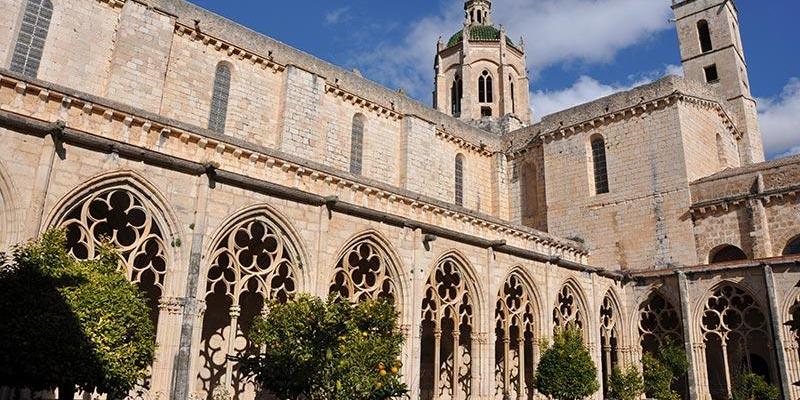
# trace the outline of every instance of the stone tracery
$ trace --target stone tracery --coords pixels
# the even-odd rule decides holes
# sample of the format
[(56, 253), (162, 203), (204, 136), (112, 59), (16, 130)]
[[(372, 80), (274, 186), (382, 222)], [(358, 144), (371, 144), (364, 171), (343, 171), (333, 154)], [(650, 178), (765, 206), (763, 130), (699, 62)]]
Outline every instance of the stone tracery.
[(730, 283), (722, 283), (708, 298), (705, 304), (701, 322), (701, 328), (705, 344), (708, 390), (713, 398), (725, 398), (729, 397), (739, 375), (746, 372), (752, 372), (762, 376), (768, 381), (773, 381), (774, 374), (771, 353), (769, 346), (771, 342), (767, 322), (767, 317), (753, 297), (742, 289)]
[(557, 296), (557, 301), (553, 310), (553, 323), (555, 328), (563, 328), (572, 325), (580, 329), (584, 329), (584, 320), (583, 311), (580, 304), (580, 300), (576, 291), (571, 285), (564, 285)]
[(334, 276), (329, 291), (349, 300), (358, 302), (370, 299), (385, 299), (398, 306), (396, 284), (390, 272), (392, 261), (389, 255), (380, 244), (369, 237), (349, 245), (341, 255), (334, 269)]
[(660, 346), (664, 345), (669, 340), (675, 343), (683, 343), (681, 328), (680, 315), (673, 305), (660, 293), (656, 291), (649, 295), (646, 301), (641, 304), (639, 308), (639, 339), (642, 351), (654, 354)]
[(469, 399), (472, 395), (472, 339), (474, 303), (466, 281), (463, 264), (451, 255), (439, 262), (426, 283), (422, 305), (422, 335), (421, 339), (422, 359), (420, 373), (421, 399)]
[(495, 354), (495, 399), (509, 398), (526, 399), (534, 397), (533, 378), (539, 355), (536, 302), (532, 291), (524, 282), (518, 272), (512, 272), (497, 295), (495, 314), (496, 335)]
[(265, 311), (265, 301), (285, 302), (297, 292), (296, 272), (299, 268), (300, 259), (297, 249), (284, 230), (267, 215), (261, 212), (243, 217), (226, 230), (216, 243), (209, 258), (210, 262), (205, 288), (205, 296), (208, 308), (203, 321), (200, 380), (201, 390), (207, 394), (219, 387), (227, 387), (237, 394), (257, 392), (257, 388), (238, 373), (234, 364), (227, 361), (228, 356), (238, 355), (255, 350), (245, 338), (254, 317)]
[(600, 308), (600, 319), (599, 324), (601, 345), (601, 371), (603, 379), (603, 390), (606, 394), (608, 390), (608, 380), (614, 367), (618, 366), (619, 360), (619, 341), (620, 311), (615, 301), (609, 292), (604, 298)]

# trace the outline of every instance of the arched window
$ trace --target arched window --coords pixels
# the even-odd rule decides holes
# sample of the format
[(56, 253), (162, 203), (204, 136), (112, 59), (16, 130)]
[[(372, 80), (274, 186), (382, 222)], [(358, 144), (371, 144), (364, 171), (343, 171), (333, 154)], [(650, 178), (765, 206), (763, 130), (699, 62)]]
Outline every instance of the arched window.
[(592, 160), (594, 178), (595, 194), (603, 194), (609, 192), (609, 184), (607, 170), (607, 164), (605, 144), (603, 137), (597, 136), (591, 140)]
[(731, 392), (736, 385), (738, 378), (744, 373), (750, 372), (762, 376), (768, 382), (774, 382), (775, 373), (772, 361), (772, 340), (767, 315), (754, 298), (739, 287), (729, 283), (723, 283), (707, 299), (701, 321), (706, 361), (708, 385), (712, 398), (730, 398)]
[(457, 74), (451, 88), (451, 112), (452, 116), (459, 117), (461, 113), (461, 102), (463, 95), (463, 88), (462, 79)]
[(464, 200), (463, 194), (464, 186), (464, 157), (462, 154), (458, 154), (455, 159), (455, 203), (460, 206), (463, 206)]
[(578, 295), (571, 285), (564, 285), (558, 294), (556, 303), (553, 309), (553, 326), (556, 328), (564, 328), (571, 325), (579, 329), (583, 330), (585, 322), (584, 319), (584, 313)]
[(800, 255), (800, 236), (797, 236), (789, 242), (783, 252), (784, 257), (785, 256), (794, 255)]
[(496, 325), (495, 364), (495, 393), (511, 399), (529, 399), (534, 392), (533, 379), (539, 356), (539, 341), (536, 312), (537, 308), (532, 290), (524, 282), (518, 272), (513, 272), (507, 279), (497, 296), (495, 316)]
[(208, 125), (208, 129), (220, 133), (224, 133), (226, 121), (231, 79), (231, 68), (226, 62), (220, 62), (216, 69), (213, 85), (213, 91)]
[(286, 302), (297, 292), (297, 273), (301, 265), (298, 248), (285, 230), (265, 210), (253, 210), (232, 221), (214, 241), (212, 251), (207, 258), (208, 264), (204, 288), (206, 309), (203, 318), (199, 356), (200, 367), (197, 378), (203, 398), (210, 398), (215, 388), (226, 384), (232, 387), (234, 398), (256, 398), (257, 387), (235, 367), (232, 357), (248, 355), (257, 350), (246, 338), (256, 317), (264, 311), (264, 305), (271, 301)]
[(488, 71), (484, 70), (478, 80), (478, 86), (479, 102), (484, 103), (493, 103), (493, 89), (492, 78)]
[(399, 305), (395, 281), (391, 273), (391, 267), (393, 263), (387, 252), (380, 243), (369, 237), (350, 244), (341, 254), (334, 270), (334, 276), (330, 284), (329, 293), (354, 302), (359, 302), (371, 299), (384, 299), (395, 305)]
[(515, 88), (511, 76), (509, 76), (510, 86), (511, 107), (512, 114), (513, 113), (515, 113)]
[(606, 295), (600, 308), (600, 323), (601, 355), (601, 361), (603, 384), (603, 391), (604, 395), (608, 395), (609, 386), (609, 382), (613, 369), (619, 365), (619, 317), (620, 319), (619, 311), (615, 302), (610, 293)]
[(36, 79), (52, 16), (53, 10), (53, 6), (51, 0), (28, 0), (26, 4), (24, 13), (17, 38), (10, 66), (11, 71), (19, 73)]
[(697, 29), (700, 43), (701, 51), (704, 53), (713, 50), (713, 46), (708, 22), (705, 20), (700, 20), (697, 24)]
[(467, 280), (462, 263), (453, 257), (448, 257), (440, 261), (429, 277), (425, 286), (422, 304), (421, 340), (420, 396), (422, 400), (441, 399), (469, 399), (475, 394), (472, 389), (472, 339), (474, 308), (473, 294), (468, 290)]
[[(639, 307), (639, 337), (642, 353), (655, 355), (661, 347), (669, 343), (676, 345), (683, 345), (683, 339), (681, 317), (679, 312), (660, 292), (653, 292)], [(687, 377), (684, 373), (672, 386), (683, 398), (688, 398), (688, 384)]]
[(709, 259), (709, 264), (734, 261), (744, 260), (748, 259), (748, 258), (744, 251), (737, 247), (732, 245), (724, 245), (712, 250)]
[(363, 146), (365, 126), (365, 116), (359, 113), (354, 115), (352, 122), (351, 142), (350, 161), (350, 173), (357, 175), (361, 175), (363, 168)]

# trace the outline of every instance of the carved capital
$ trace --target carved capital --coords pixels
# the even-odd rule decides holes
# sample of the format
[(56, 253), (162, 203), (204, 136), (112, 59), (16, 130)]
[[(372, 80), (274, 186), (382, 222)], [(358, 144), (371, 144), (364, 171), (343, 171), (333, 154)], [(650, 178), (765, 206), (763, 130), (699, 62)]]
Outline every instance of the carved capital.
[(165, 297), (167, 296), (159, 298), (159, 309), (161, 312), (165, 312), (171, 315), (179, 315), (183, 313), (185, 306), (185, 300), (181, 298), (171, 297)]

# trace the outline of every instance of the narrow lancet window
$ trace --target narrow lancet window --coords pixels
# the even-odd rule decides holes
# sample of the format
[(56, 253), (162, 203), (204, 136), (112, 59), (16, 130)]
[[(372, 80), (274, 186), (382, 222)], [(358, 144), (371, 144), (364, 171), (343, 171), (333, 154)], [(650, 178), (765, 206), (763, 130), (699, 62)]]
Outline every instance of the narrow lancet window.
[(363, 147), (365, 124), (365, 119), (364, 115), (359, 113), (353, 117), (351, 137), (350, 171), (352, 174), (359, 175), (362, 173)]
[(460, 206), (463, 206), (464, 172), (464, 156), (461, 154), (457, 154), (455, 161), (455, 203)]
[(19, 73), (29, 77), (36, 78), (40, 64), (46, 39), (48, 34), (49, 27), (53, 11), (53, 6), (51, 0), (28, 0), (26, 4), (24, 13), (17, 38), (10, 66), (11, 71)]
[(605, 144), (602, 137), (597, 137), (591, 140), (592, 158), (593, 170), (594, 174), (595, 194), (609, 193), (609, 185), (607, 171), (607, 164)]
[(463, 88), (462, 81), (460, 77), (456, 76), (456, 77), (451, 88), (451, 114), (456, 117), (459, 117), (461, 113), (461, 100), (463, 96)]
[(478, 80), (478, 92), (479, 102), (484, 103), (489, 103), (493, 102), (493, 97), (492, 78), (488, 71), (483, 71), (481, 75)]
[(218, 64), (215, 75), (209, 120), (208, 129), (222, 134), (225, 130), (231, 78), (231, 70), (229, 65), (223, 62)]

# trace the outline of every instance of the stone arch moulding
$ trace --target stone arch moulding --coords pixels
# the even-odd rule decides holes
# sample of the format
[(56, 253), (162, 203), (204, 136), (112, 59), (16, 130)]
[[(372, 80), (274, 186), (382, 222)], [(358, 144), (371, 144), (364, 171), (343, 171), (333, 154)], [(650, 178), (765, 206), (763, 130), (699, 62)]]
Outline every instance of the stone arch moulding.
[(9, 248), (20, 241), (19, 232), (19, 216), (17, 215), (20, 210), (17, 206), (17, 194), (11, 179), (2, 163), (0, 163), (0, 250), (4, 250)]
[(552, 312), (546, 316), (551, 319), (551, 322), (554, 329), (568, 323), (576, 322), (582, 331), (586, 341), (590, 336), (589, 331), (594, 325), (591, 316), (595, 313), (589, 312), (587, 299), (581, 286), (574, 277), (569, 277), (559, 286), (555, 294)]
[[(182, 253), (175, 244), (175, 240), (183, 236), (180, 223), (170, 204), (158, 188), (138, 172), (131, 170), (119, 170), (101, 174), (87, 180), (65, 195), (54, 205), (42, 224), (41, 232), (62, 223), (67, 216), (79, 204), (100, 193), (106, 193), (116, 190), (124, 190), (131, 194), (142, 203), (144, 207), (153, 212), (152, 218), (162, 231), (168, 272), (170, 266), (181, 265)], [(163, 285), (164, 293), (170, 293), (172, 279), (171, 274), (167, 273)]]
[[(484, 297), (484, 288), (481, 284), (474, 266), (464, 254), (456, 249), (450, 249), (445, 251), (432, 262), (426, 269), (423, 276), (423, 287), (427, 281), (436, 270), (440, 263), (449, 258), (454, 260), (462, 269), (461, 271), (466, 278), (466, 289), (472, 294), (471, 299), (474, 302), (473, 309), (474, 332), (483, 332), (485, 328), (484, 314), (487, 308)], [(422, 295), (419, 299), (414, 299), (414, 312), (422, 308)]]
[(720, 279), (714, 281), (707, 289), (703, 291), (701, 296), (694, 301), (691, 306), (692, 312), (692, 319), (690, 322), (693, 327), (694, 340), (702, 341), (702, 333), (703, 315), (705, 311), (705, 307), (710, 297), (722, 286), (729, 285), (735, 288), (740, 289), (746, 294), (753, 298), (755, 304), (760, 310), (766, 314), (769, 312), (769, 308), (762, 297), (764, 293), (760, 293), (744, 281), (738, 282), (728, 279)]
[(262, 203), (243, 208), (235, 212), (218, 226), (205, 244), (204, 255), (199, 277), (204, 283), (198, 286), (197, 298), (205, 298), (205, 283), (212, 260), (212, 256), (220, 242), (225, 239), (238, 224), (261, 217), (275, 224), (287, 237), (288, 241), (296, 252), (296, 256), (299, 260), (295, 274), (297, 278), (297, 285), (296, 292), (307, 292), (311, 276), (310, 259), (305, 245), (299, 233), (284, 215), (268, 204)]
[(613, 310), (616, 314), (614, 324), (618, 334), (617, 338), (618, 342), (618, 346), (622, 347), (627, 346), (628, 336), (627, 338), (625, 326), (629, 326), (629, 315), (623, 307), (623, 303), (620, 301), (620, 297), (616, 290), (612, 285), (602, 292), (603, 297), (598, 307), (602, 307), (604, 305), (605, 299), (609, 299), (610, 304), (613, 308)]
[(357, 249), (361, 244), (367, 244), (378, 253), (373, 255), (386, 260), (385, 269), (389, 279), (391, 279), (394, 292), (394, 301), (396, 306), (401, 314), (401, 320), (405, 322), (410, 305), (409, 296), (410, 291), (406, 284), (407, 276), (400, 257), (391, 243), (381, 232), (373, 229), (368, 229), (352, 236), (325, 265), (325, 280), (319, 284), (326, 294), (330, 291), (332, 283), (339, 271), (337, 267), (340, 260)]
[(535, 308), (536, 318), (539, 318), (536, 322), (539, 335), (543, 335), (546, 324), (543, 323), (545, 318), (549, 315), (541, 293), (538, 286), (525, 267), (517, 264), (507, 270), (501, 281), (498, 281), (498, 286), (493, 289), (496, 289), (490, 293), (495, 296), (503, 290), (506, 283), (511, 276), (515, 274), (521, 279), (523, 284), (528, 291)]

